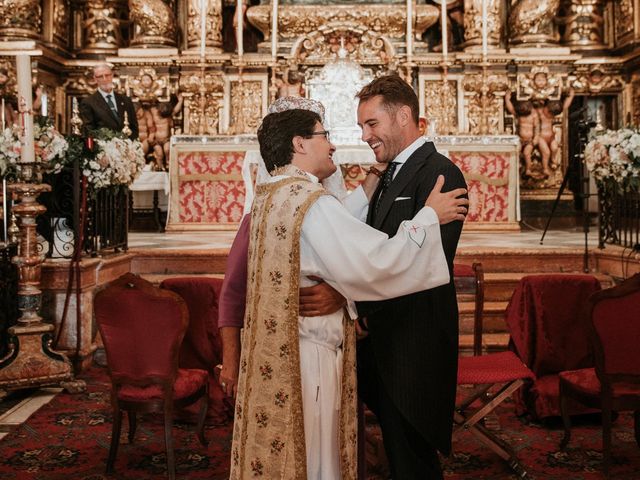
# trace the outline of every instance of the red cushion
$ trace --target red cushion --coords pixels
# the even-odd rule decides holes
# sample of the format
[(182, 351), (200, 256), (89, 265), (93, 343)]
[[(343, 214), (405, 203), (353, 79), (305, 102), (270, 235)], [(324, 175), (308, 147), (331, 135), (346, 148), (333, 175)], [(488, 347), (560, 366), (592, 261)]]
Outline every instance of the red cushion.
[(499, 383), (525, 378), (535, 379), (535, 376), (512, 351), (508, 351), (486, 355), (470, 357), (460, 357), (458, 365), (458, 384), (480, 384)]
[(455, 264), (454, 262), (454, 277), (475, 277), (475, 273), (472, 266), (464, 264)]
[[(177, 376), (174, 385), (174, 399), (179, 399), (187, 397), (194, 393), (208, 381), (208, 372), (198, 369), (178, 369)], [(119, 390), (118, 398), (122, 400), (137, 401), (143, 401), (162, 398), (162, 391), (159, 385), (152, 385), (144, 387), (125, 385)]]

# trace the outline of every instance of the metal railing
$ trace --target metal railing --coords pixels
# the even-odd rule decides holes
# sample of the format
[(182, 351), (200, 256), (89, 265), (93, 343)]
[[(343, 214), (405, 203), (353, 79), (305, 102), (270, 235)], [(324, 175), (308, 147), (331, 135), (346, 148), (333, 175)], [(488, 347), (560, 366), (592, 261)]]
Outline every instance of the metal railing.
[(618, 184), (608, 181), (599, 183), (598, 188), (598, 196), (600, 209), (599, 218), (599, 247), (604, 248), (605, 244), (617, 245), (627, 248), (640, 248), (640, 192), (635, 189), (629, 189), (621, 190)]

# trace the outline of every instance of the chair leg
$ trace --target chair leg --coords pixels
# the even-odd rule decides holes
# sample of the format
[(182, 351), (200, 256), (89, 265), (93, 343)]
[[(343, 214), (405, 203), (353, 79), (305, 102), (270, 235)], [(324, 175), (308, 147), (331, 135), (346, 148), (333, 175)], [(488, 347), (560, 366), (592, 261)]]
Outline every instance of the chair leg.
[(603, 429), (602, 433), (603, 437), (602, 439), (603, 447), (603, 472), (606, 479), (609, 475), (609, 467), (611, 459), (611, 408), (603, 405), (602, 414), (602, 427)]
[(165, 445), (166, 451), (168, 476), (169, 480), (175, 480), (175, 461), (172, 436), (173, 418), (172, 411), (165, 411), (164, 420)]
[(110, 447), (108, 456), (106, 469), (106, 473), (109, 474), (113, 473), (115, 460), (118, 450), (121, 431), (122, 413), (118, 406), (114, 407), (113, 416), (112, 435)]
[(564, 435), (561, 441), (560, 445), (560, 449), (563, 450), (566, 448), (570, 440), (571, 434), (571, 422), (569, 413), (568, 408), (568, 401), (566, 392), (564, 390), (562, 381), (560, 381), (560, 407), (564, 428)]
[(206, 388), (204, 393), (200, 401), (201, 402), (200, 407), (198, 418), (197, 427), (197, 432), (198, 438), (201, 443), (205, 448), (208, 444), (204, 434), (204, 425), (208, 409), (209, 397), (208, 388)]
[(133, 444), (137, 425), (136, 413), (132, 411), (128, 411), (128, 420), (129, 426), (128, 439), (130, 444)]
[(634, 413), (634, 429), (636, 442), (639, 447), (640, 447), (640, 410), (636, 410)]

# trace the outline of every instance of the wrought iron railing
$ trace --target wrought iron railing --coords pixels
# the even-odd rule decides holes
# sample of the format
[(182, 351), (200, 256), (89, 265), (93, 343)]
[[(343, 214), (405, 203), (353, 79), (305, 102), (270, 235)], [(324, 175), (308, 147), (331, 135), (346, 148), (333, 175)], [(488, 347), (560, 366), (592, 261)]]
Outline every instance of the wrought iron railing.
[[(82, 250), (85, 255), (96, 256), (104, 253), (126, 251), (128, 247), (128, 190), (126, 186), (113, 186), (95, 190), (84, 182), (79, 168), (74, 166), (54, 175), (50, 175), (45, 179), (52, 187), (51, 192), (41, 195), (39, 200), (48, 210), (38, 218), (38, 233), (47, 241), (44, 253), (46, 257), (69, 258), (73, 257), (76, 240), (82, 237)], [(79, 231), (83, 226), (82, 236)]]
[(599, 221), (599, 247), (604, 248), (605, 244), (618, 245), (627, 248), (640, 248), (640, 192), (636, 189), (630, 188), (622, 190), (617, 183), (610, 181), (599, 182), (598, 189), (598, 195), (600, 208)]

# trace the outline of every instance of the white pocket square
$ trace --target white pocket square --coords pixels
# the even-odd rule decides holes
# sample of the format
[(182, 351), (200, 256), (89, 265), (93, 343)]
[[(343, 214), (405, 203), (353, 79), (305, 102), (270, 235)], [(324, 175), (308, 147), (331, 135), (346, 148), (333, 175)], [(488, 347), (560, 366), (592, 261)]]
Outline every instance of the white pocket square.
[(396, 197), (394, 201), (399, 201), (411, 199), (411, 197)]

